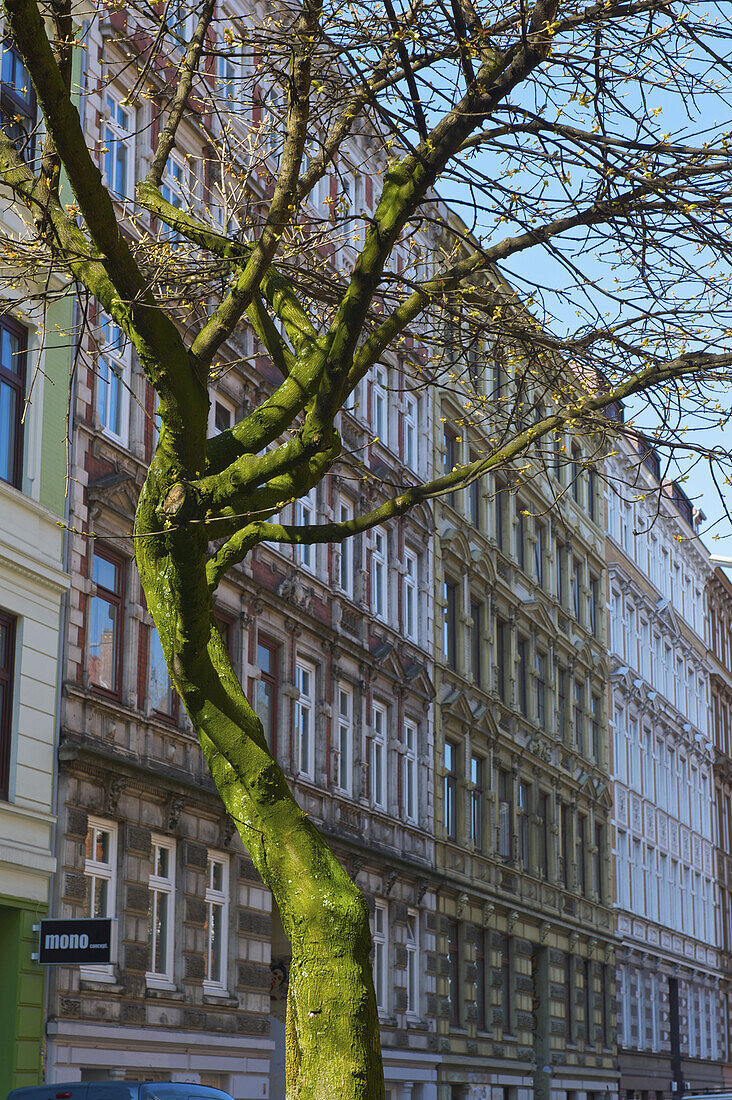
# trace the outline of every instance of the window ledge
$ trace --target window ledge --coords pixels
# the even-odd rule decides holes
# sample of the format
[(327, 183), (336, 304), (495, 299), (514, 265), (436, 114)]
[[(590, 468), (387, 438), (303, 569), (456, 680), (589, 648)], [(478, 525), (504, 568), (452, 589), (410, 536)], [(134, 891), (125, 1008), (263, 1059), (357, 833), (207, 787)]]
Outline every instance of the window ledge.
[(174, 984), (166, 985), (162, 983), (151, 983), (149, 979), (145, 991), (145, 996), (151, 998), (183, 1001), (185, 996)]
[(102, 992), (106, 994), (112, 993), (119, 994), (124, 993), (124, 986), (118, 983), (116, 977), (111, 977), (107, 980), (101, 977), (91, 978), (86, 978), (82, 976), (80, 979), (80, 989), (83, 991)]
[(227, 990), (216, 991), (216, 990), (209, 989), (204, 991), (203, 1003), (225, 1007), (239, 1008), (239, 1000), (235, 997), (231, 997)]

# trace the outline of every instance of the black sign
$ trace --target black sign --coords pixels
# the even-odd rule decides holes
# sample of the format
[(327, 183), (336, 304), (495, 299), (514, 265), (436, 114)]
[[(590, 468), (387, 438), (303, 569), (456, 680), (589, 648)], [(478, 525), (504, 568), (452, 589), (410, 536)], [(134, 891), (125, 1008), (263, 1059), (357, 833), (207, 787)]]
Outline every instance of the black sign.
[(41, 921), (40, 928), (39, 962), (46, 965), (71, 964), (102, 964), (112, 962), (112, 930), (113, 920), (109, 918), (96, 918), (92, 919), (49, 919)]

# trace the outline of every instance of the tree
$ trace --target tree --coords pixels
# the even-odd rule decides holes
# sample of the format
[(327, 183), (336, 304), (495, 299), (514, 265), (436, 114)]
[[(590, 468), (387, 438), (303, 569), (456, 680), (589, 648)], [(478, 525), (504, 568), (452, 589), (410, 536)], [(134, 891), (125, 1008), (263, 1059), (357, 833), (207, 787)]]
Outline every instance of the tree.
[[(706, 114), (706, 98), (724, 103), (726, 25), (714, 26), (701, 4), (658, 0), (604, 0), (598, 4), (453, 0), (450, 5), (283, 4), (266, 20), (223, 18), (207, 0), (188, 13), (178, 5), (130, 7), (117, 23), (124, 60), (158, 104), (159, 131), (149, 173), (136, 184), (136, 204), (124, 212), (104, 184), (72, 99), (74, 59), (84, 34), (67, 0), (4, 0), (9, 29), (28, 69), (45, 124), (41, 155), (33, 162), (29, 134), (7, 117), (0, 143), (1, 177), (27, 218), (27, 237), (6, 241), (16, 285), (50, 266), (69, 275), (81, 295), (92, 295), (128, 337), (159, 400), (159, 438), (137, 509), (134, 541), (140, 576), (173, 681), (191, 719), (223, 801), (279, 909), (293, 952), (288, 1008), (288, 1097), (382, 1098), (383, 1088), (366, 902), (294, 799), (267, 747), (262, 726), (233, 670), (213, 618), (212, 594), (227, 571), (262, 541), (304, 544), (344, 540), (500, 467), (520, 476), (523, 462), (539, 463), (557, 433), (612, 435), (623, 428), (604, 411), (638, 395), (652, 411), (655, 447), (676, 447), (675, 421), (695, 411), (724, 419), (719, 388), (727, 378), (730, 159), (727, 132)], [(489, 451), (427, 483), (403, 485), (373, 510), (345, 522), (307, 527), (276, 522), (281, 507), (305, 494), (343, 460), (337, 415), (368, 371), (414, 332), (431, 351), (429, 363), (414, 363), (408, 385), (457, 389), (468, 421), (486, 422), (495, 441)], [(208, 383), (246, 317), (283, 379), (261, 404), (230, 429), (207, 441)], [(204, 135), (217, 210), (172, 194), (163, 181), (182, 126), (196, 124)], [(347, 185), (357, 146), (369, 171), (382, 156), (387, 166), (374, 208), (363, 215)], [(474, 364), (495, 345), (510, 383), (488, 397), (474, 391)], [(331, 172), (345, 185), (320, 216), (308, 199)], [(528, 252), (546, 254), (555, 266), (509, 271), (508, 262)], [(245, 133), (235, 124), (245, 102), (253, 116)], [(675, 133), (664, 133), (660, 117), (675, 110)], [(437, 197), (438, 186), (450, 194), (461, 220)], [(75, 199), (65, 203), (65, 176)]]

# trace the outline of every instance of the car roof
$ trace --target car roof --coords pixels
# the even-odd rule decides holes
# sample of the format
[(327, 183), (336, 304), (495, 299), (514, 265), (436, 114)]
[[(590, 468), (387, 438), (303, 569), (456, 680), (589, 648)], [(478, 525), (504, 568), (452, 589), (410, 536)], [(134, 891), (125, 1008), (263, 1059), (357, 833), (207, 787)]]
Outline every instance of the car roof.
[(136, 1093), (141, 1097), (156, 1098), (191, 1096), (209, 1098), (213, 1100), (232, 1100), (229, 1094), (222, 1090), (192, 1082), (175, 1082), (123, 1081), (110, 1079), (101, 1081), (85, 1082), (59, 1082), (36, 1086), (28, 1086), (15, 1089), (8, 1094), (7, 1100), (121, 1100), (133, 1097)]

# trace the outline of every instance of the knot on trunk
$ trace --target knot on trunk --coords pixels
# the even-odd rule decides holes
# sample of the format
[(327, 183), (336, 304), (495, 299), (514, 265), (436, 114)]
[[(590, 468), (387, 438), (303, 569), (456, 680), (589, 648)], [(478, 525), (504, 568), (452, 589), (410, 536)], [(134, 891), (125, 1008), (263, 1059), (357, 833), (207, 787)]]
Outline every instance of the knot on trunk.
[(163, 500), (158, 510), (158, 515), (167, 526), (173, 523), (181, 523), (199, 516), (200, 512), (198, 495), (193, 486), (188, 483), (179, 481), (170, 488)]

